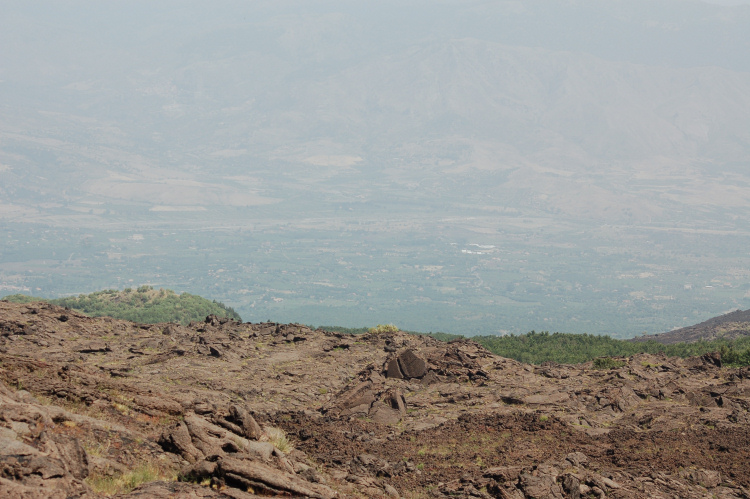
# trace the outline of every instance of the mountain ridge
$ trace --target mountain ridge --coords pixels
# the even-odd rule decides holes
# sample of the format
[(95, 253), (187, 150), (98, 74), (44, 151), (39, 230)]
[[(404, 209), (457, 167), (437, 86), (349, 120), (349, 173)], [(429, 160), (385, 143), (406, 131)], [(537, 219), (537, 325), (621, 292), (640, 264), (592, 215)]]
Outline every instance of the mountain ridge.
[(737, 310), (712, 318), (695, 325), (653, 335), (644, 335), (633, 339), (632, 341), (654, 341), (665, 344), (672, 344), (680, 342), (687, 342), (710, 341), (718, 339), (734, 340), (742, 337), (750, 336), (750, 310)]

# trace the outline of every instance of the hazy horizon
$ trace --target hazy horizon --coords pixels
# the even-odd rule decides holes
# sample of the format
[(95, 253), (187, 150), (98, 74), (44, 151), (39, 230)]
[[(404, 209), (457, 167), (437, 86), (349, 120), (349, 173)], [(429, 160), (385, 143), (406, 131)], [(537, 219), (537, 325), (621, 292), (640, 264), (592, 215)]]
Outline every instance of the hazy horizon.
[(249, 321), (269, 320), (358, 327), (390, 322), (410, 330), (476, 334), (522, 333), (532, 329), (631, 336), (686, 326), (735, 309), (750, 307), (750, 61), (750, 1), (661, 0), (530, 2), (381, 2), (370, 6), (341, 1), (191, 2), (6, 2), (0, 31), (0, 157), (0, 296), (17, 292), (53, 297), (147, 284), (198, 294), (228, 304)]

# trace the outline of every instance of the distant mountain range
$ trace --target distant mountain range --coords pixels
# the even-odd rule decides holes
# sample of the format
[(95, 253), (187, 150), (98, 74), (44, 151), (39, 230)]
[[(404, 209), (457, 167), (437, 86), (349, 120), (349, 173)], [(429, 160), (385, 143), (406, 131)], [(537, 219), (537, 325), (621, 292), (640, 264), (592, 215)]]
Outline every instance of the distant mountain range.
[[(89, 206), (93, 203), (133, 203), (163, 209), (183, 205), (244, 207), (289, 201), (279, 190), (297, 197), (312, 189), (324, 204), (359, 195), (367, 200), (387, 194), (398, 198), (407, 185), (420, 185), (409, 193), (416, 203), (437, 199), (453, 203), (510, 199), (513, 205), (566, 215), (612, 221), (647, 221), (706, 204), (745, 210), (750, 206), (745, 164), (750, 150), (750, 9), (681, 1), (575, 2), (530, 2), (481, 3), (389, 4), (361, 10), (344, 3), (221, 4), (217, 9), (157, 7), (139, 3), (125, 14), (118, 4), (102, 9), (14, 6), (2, 22), (0, 42), (15, 49), (4, 57), (0, 75), (0, 162), (4, 176), (2, 218), (23, 220), (61, 205)], [(728, 197), (721, 185), (729, 176), (734, 187)]]

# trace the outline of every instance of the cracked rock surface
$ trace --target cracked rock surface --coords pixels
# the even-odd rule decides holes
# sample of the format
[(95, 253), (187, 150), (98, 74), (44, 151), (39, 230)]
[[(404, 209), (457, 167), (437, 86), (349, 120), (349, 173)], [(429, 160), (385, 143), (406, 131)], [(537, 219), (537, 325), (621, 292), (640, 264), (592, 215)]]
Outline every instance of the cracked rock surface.
[(623, 367), (599, 371), (590, 364), (532, 366), (494, 355), (468, 339), (448, 343), (398, 332), (353, 336), (311, 329), (300, 324), (240, 323), (211, 316), (201, 323), (144, 325), (106, 318), (93, 319), (46, 303), (14, 304), (0, 301), (0, 498), (96, 497), (103, 493), (101, 483), (129, 477), (144, 467), (153, 471), (149, 478), (112, 492), (120, 497), (456, 497), (519, 498), (605, 497), (749, 498), (750, 480), (750, 370), (724, 368), (716, 354), (686, 360), (641, 354), (623, 360)]

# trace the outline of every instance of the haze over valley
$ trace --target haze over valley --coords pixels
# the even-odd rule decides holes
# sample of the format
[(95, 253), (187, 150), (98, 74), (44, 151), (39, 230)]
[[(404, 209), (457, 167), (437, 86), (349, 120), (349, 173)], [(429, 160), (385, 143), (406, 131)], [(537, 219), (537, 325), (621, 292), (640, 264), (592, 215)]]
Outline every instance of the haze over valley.
[(22, 293), (51, 297), (148, 284), (207, 296), (233, 307), (244, 319), (358, 327), (393, 322), (403, 329), (468, 334), (502, 334), (541, 330), (634, 336), (688, 326), (730, 310), (750, 308), (750, 225), (750, 6), (677, 0), (621, 2), (379, 2), (375, 7), (342, 2), (104, 2), (6, 2), (0, 27), (0, 83), (0, 295)]

